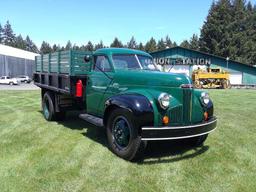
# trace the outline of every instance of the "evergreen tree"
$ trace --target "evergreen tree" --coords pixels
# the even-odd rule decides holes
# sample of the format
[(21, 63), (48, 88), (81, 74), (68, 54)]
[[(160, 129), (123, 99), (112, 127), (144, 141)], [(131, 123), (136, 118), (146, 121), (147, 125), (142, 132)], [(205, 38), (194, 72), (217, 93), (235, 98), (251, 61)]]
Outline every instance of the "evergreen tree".
[(200, 50), (203, 51), (210, 53), (215, 54), (226, 57), (231, 55), (230, 50), (229, 48), (232, 40), (231, 39), (229, 31), (230, 26), (233, 20), (232, 17), (232, 6), (230, 2), (230, 0), (220, 0), (218, 1), (213, 3), (211, 7), (206, 21), (203, 26), (201, 31), (200, 44)]
[(100, 43), (96, 44), (95, 46), (95, 50), (99, 49), (104, 48), (104, 45), (102, 40), (101, 39)]
[(24, 49), (31, 52), (38, 53), (39, 52), (37, 47), (34, 43), (30, 38), (29, 36), (26, 36), (25, 42), (26, 44), (26, 48)]
[(247, 38), (245, 34), (246, 32), (246, 4), (244, 0), (235, 0), (233, 1), (233, 5), (232, 14), (233, 20), (230, 31), (232, 30), (232, 40), (231, 47), (232, 47), (236, 48), (234, 49), (233, 58), (241, 62), (246, 62), (246, 60), (242, 57), (246, 54), (244, 45), (246, 44)]
[(256, 49), (256, 38), (255, 36), (256, 32), (255, 25), (256, 27), (255, 7), (248, 1), (247, 5), (245, 0), (220, 0), (213, 3), (210, 10), (206, 21), (203, 26), (201, 31), (200, 42), (200, 50), (225, 57), (229, 57), (235, 60), (246, 63), (252, 64), (256, 61), (254, 60)]
[(85, 46), (85, 50), (89, 51), (93, 51), (94, 49), (94, 47), (91, 41), (88, 41), (87, 45)]
[(162, 37), (158, 42), (157, 45), (157, 50), (162, 50), (166, 49), (166, 43), (163, 39)]
[(247, 7), (246, 8), (248, 12), (253, 13), (253, 6), (251, 2), (250, 1), (247, 3)]
[(195, 34), (193, 34), (192, 38), (190, 40), (189, 45), (190, 43), (189, 48), (195, 50), (199, 50), (199, 39), (197, 35)]
[(3, 43), (3, 29), (1, 23), (0, 24), (0, 44)]
[(78, 45), (74, 44), (72, 48), (72, 50), (80, 50), (80, 47)]
[(171, 47), (177, 47), (179, 45), (174, 41), (172, 45), (174, 45)]
[(44, 41), (43, 41), (40, 49), (40, 53), (43, 54), (51, 53), (52, 52), (52, 48), (51, 48), (50, 44)]
[(145, 47), (145, 51), (151, 53), (149, 52), (153, 52), (157, 50), (157, 45), (156, 41), (152, 36), (151, 39), (146, 43)]
[[(174, 45), (168, 35), (165, 37), (166, 48), (170, 48), (174, 47)], [(177, 46), (177, 45), (176, 44), (176, 46)]]
[(65, 50), (71, 50), (72, 48), (72, 44), (70, 40), (69, 39), (65, 47)]
[(63, 45), (60, 49), (60, 51), (64, 51), (65, 49), (65, 47)]
[(15, 47), (21, 49), (26, 50), (26, 42), (21, 35), (18, 35), (16, 38), (15, 43)]
[(244, 23), (245, 25), (245, 30), (243, 33), (243, 34), (245, 37), (245, 42), (243, 45), (243, 53), (241, 56), (241, 57), (246, 63), (254, 65), (256, 62), (256, 23), (256, 11), (250, 11), (250, 9), (247, 9), (247, 15)]
[(189, 50), (190, 47), (190, 45), (189, 41), (185, 40), (179, 45), (184, 48), (188, 48)]
[(87, 50), (86, 49), (85, 45), (82, 45), (79, 50), (83, 51)]
[(3, 42), (5, 45), (14, 46), (15, 44), (15, 35), (13, 31), (10, 23), (8, 22), (10, 21), (7, 21), (4, 27), (3, 32)]
[(111, 43), (110, 47), (122, 48), (123, 46), (122, 42), (117, 39), (119, 38), (115, 37), (114, 41)]
[(137, 49), (144, 51), (145, 49), (143, 43), (140, 42)]
[(58, 44), (58, 47), (55, 43), (52, 47), (52, 52), (55, 52), (60, 50), (60, 46)]
[(137, 44), (135, 39), (132, 35), (132, 37), (128, 43), (127, 42), (127, 47), (131, 49), (136, 49), (137, 48)]

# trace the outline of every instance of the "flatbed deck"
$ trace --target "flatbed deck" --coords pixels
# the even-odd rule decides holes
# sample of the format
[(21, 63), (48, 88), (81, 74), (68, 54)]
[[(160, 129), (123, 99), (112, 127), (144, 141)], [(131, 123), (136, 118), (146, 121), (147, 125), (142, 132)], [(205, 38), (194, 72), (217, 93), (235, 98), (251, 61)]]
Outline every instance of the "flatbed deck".
[(83, 58), (87, 55), (92, 55), (92, 52), (82, 51), (71, 50), (67, 51), (60, 51), (44, 55), (37, 56), (35, 59), (36, 69), (35, 68), (34, 79), (35, 85), (39, 86), (39, 87), (66, 94), (73, 95), (75, 94), (75, 86), (77, 79), (82, 80), (83, 84), (86, 85), (87, 75), (91, 67), (90, 63), (85, 63)]

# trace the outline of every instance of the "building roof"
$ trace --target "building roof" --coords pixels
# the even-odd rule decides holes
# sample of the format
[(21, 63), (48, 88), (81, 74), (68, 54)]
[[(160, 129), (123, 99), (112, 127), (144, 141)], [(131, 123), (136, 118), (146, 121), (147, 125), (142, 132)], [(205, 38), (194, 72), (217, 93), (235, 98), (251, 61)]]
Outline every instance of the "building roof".
[[(225, 60), (227, 59), (224, 57), (219, 56), (204, 52), (191, 49), (179, 46), (175, 46), (175, 47), (164, 49), (165, 50), (151, 52), (150, 54), (152, 54), (156, 53), (170, 50), (175, 49), (179, 49), (177, 48), (183, 49), (194, 52), (202, 54), (213, 57), (219, 58)], [(244, 65), (251, 67), (255, 67), (256, 66), (252, 65), (245, 63), (241, 63), (241, 62), (230, 59), (229, 60), (229, 61)]]
[(32, 60), (35, 60), (35, 56), (40, 55), (32, 52), (31, 52), (20, 49), (15, 48), (8, 46), (0, 44), (0, 55), (4, 55), (9, 56), (21, 58)]

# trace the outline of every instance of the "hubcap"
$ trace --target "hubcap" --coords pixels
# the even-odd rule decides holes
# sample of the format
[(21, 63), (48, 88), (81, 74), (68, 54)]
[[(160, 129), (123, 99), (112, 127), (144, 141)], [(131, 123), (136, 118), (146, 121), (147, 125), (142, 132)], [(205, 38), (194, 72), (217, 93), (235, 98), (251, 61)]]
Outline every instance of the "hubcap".
[(113, 137), (117, 145), (122, 148), (126, 148), (128, 146), (130, 138), (130, 127), (128, 121), (127, 122), (126, 118), (120, 116), (115, 119), (113, 124), (112, 131)]
[(49, 108), (48, 110), (49, 106), (48, 101), (46, 101), (43, 106), (43, 109), (44, 115), (46, 118), (47, 120), (49, 117)]

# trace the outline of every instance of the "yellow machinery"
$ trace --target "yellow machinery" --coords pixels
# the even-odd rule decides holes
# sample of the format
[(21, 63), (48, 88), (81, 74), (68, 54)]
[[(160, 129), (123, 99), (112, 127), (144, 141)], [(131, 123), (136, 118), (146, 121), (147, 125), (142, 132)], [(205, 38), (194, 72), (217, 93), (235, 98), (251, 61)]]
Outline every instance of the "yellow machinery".
[(193, 71), (192, 78), (194, 85), (195, 88), (221, 88), (223, 89), (230, 88), (229, 73), (219, 68), (207, 68), (207, 70), (198, 69)]

